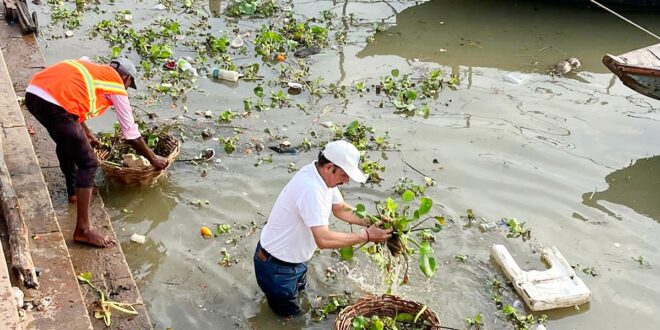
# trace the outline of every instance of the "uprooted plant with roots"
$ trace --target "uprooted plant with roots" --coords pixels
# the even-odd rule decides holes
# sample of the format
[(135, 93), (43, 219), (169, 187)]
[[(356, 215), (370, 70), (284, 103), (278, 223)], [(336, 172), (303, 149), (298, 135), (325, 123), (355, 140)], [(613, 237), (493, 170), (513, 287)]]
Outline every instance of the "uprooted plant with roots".
[[(418, 203), (413, 203), (415, 199), (415, 193), (407, 189), (402, 195), (401, 203), (397, 203), (391, 198), (376, 203), (377, 215), (368, 214), (363, 204), (358, 204), (354, 210), (355, 214), (362, 219), (367, 218), (372, 224), (376, 224), (385, 229), (393, 228), (392, 237), (382, 243), (374, 243), (364, 249), (376, 263), (384, 270), (386, 283), (388, 287), (387, 293), (391, 293), (392, 287), (395, 282), (395, 267), (402, 262), (406, 268), (401, 284), (408, 284), (408, 260), (410, 256), (418, 255), (419, 270), (427, 277), (433, 277), (437, 269), (435, 256), (431, 245), (433, 234), (441, 231), (444, 224), (444, 216), (427, 216), (433, 205), (433, 201), (427, 197), (421, 197)], [(352, 247), (339, 251), (343, 258), (352, 253)], [(429, 218), (434, 220), (433, 226), (421, 227)], [(412, 237), (416, 231), (418, 239)]]

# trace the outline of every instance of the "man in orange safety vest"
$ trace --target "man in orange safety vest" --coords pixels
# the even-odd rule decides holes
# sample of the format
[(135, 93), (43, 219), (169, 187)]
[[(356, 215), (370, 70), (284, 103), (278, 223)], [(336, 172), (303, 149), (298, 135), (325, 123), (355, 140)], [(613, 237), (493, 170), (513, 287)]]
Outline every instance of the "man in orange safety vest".
[(77, 221), (73, 236), (74, 241), (88, 244), (99, 247), (107, 247), (116, 243), (104, 236), (91, 226), (89, 216), (89, 208), (91, 201), (94, 178), (98, 164), (92, 147), (99, 143), (85, 123), (87, 119), (102, 115), (109, 106), (114, 106), (124, 139), (139, 153), (149, 160), (152, 166), (159, 171), (168, 165), (168, 160), (155, 154), (145, 143), (134, 120), (127, 93), (127, 87), (136, 88), (135, 81), (137, 71), (133, 63), (125, 58), (119, 58), (106, 65), (93, 63), (85, 59), (61, 61), (35, 74), (26, 90), (25, 100), (27, 109), (47, 130), (56, 144), (56, 154), (65, 178), (70, 203), (77, 202)]

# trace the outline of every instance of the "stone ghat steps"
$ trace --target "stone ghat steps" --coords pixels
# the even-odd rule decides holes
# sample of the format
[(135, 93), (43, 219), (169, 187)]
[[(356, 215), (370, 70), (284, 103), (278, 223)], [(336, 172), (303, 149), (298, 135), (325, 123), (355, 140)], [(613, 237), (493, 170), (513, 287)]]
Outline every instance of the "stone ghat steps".
[[(1, 315), (0, 323), (3, 329), (92, 329), (91, 323), (75, 275), (64, 238), (61, 232), (44, 178), (32, 145), (31, 139), (14, 91), (14, 87), (5, 62), (4, 56), (0, 55), (0, 122), (6, 166), (11, 176), (12, 184), (21, 205), (21, 212), (28, 227), (32, 257), (35, 267), (41, 269), (39, 290), (24, 290), (26, 300), (49, 297), (53, 305), (43, 311), (29, 311), (20, 323), (16, 324), (12, 316)], [(5, 311), (8, 315), (18, 311), (11, 290), (7, 295), (6, 288), (11, 286), (8, 275), (0, 287), (0, 295), (5, 303), (9, 303), (13, 309)], [(10, 35), (5, 40), (22, 42), (22, 38), (17, 40)]]
[[(43, 297), (50, 297), (52, 301), (51, 307), (43, 311), (28, 312), (17, 329), (107, 329), (103, 321), (94, 318), (93, 304), (99, 299), (98, 294), (87, 285), (78, 283), (76, 273), (92, 272), (94, 285), (111, 295), (112, 300), (137, 304), (134, 308), (140, 313), (132, 318), (117, 312), (112, 314), (112, 329), (152, 329), (148, 314), (119, 244), (107, 249), (97, 249), (75, 243), (71, 240), (75, 222), (75, 204), (69, 204), (63, 179), (54, 150), (54, 145), (47, 132), (25, 109), (21, 109), (17, 102), (17, 95), (22, 97), (32, 75), (45, 67), (45, 62), (33, 35), (22, 35), (16, 26), (0, 24), (0, 38), (4, 41), (0, 58), (0, 120), (2, 128), (5, 159), (29, 229), (32, 255), (35, 266), (41, 269), (39, 292), (26, 292), (26, 300)], [(90, 210), (91, 224), (116, 241), (116, 236), (100, 196), (95, 192)], [(0, 329), (13, 329), (3, 325), (3, 315), (0, 313)], [(71, 54), (72, 59), (85, 54)], [(0, 282), (4, 279), (0, 268)]]

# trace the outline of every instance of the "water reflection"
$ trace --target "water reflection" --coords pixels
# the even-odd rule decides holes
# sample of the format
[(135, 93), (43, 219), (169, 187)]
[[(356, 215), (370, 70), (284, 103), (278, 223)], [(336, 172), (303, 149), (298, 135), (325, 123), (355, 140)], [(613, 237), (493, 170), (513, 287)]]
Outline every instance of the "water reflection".
[(161, 180), (155, 187), (132, 187), (112, 182), (106, 182), (99, 190), (109, 209), (123, 209), (128, 215), (121, 220), (127, 224), (141, 224), (148, 223), (148, 228), (145, 228), (145, 233), (149, 233), (170, 218), (170, 214), (180, 200), (183, 189), (177, 185), (172, 185), (165, 180)]
[(621, 219), (617, 214), (597, 202), (601, 201), (605, 201), (626, 206), (643, 215), (647, 216), (660, 222), (660, 202), (657, 200), (660, 195), (660, 155), (649, 158), (639, 159), (629, 166), (620, 170), (615, 171), (606, 176), (605, 180), (609, 185), (607, 190), (599, 192), (591, 192), (583, 194), (583, 204), (597, 209), (617, 218)]
[(116, 228), (129, 228), (128, 236), (134, 232), (147, 236), (144, 244), (135, 244), (128, 241), (122, 245), (123, 252), (128, 256), (129, 266), (136, 278), (140, 282), (146, 280), (155, 273), (162, 266), (166, 256), (167, 249), (162, 240), (158, 239), (155, 233), (157, 227), (170, 219), (170, 214), (181, 199), (182, 188), (169, 184), (166, 180), (162, 180), (155, 187), (131, 187), (107, 181), (99, 190), (108, 209), (120, 209), (126, 215), (120, 219), (114, 221)]
[[(375, 40), (358, 53), (359, 58), (378, 55), (395, 55), (409, 59), (417, 59), (435, 62), (455, 68), (459, 66), (493, 67), (511, 71), (534, 72), (545, 72), (558, 61), (570, 57), (579, 57), (585, 71), (608, 73), (601, 63), (602, 56), (607, 53), (618, 54), (650, 45), (654, 40), (608, 13), (601, 10), (533, 1), (487, 0), (435, 0), (402, 11), (396, 15), (396, 25), (383, 32), (376, 33)], [(660, 31), (660, 20), (651, 13), (626, 13), (627, 17), (652, 31)]]

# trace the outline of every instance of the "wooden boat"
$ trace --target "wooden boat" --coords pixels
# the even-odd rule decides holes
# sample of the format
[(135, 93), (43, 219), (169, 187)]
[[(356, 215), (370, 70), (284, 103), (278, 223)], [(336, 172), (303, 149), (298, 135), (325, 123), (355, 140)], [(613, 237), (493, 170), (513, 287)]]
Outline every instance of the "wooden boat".
[(641, 94), (660, 100), (660, 44), (656, 44), (645, 48), (640, 49), (617, 56), (608, 54), (603, 57), (602, 62), (608, 69), (618, 76), (625, 85)]

